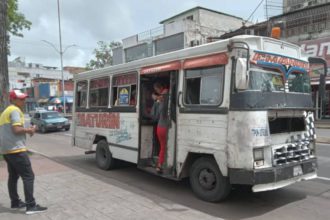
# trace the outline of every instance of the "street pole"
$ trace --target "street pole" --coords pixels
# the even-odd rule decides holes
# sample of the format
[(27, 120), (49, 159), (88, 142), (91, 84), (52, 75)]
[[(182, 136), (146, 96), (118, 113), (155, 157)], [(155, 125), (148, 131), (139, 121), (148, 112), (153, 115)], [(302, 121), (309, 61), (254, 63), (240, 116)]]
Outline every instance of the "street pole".
[[(73, 44), (65, 47), (64, 50), (58, 50), (56, 46), (52, 43), (46, 40), (42, 40), (43, 42), (48, 44), (49, 45), (59, 54), (60, 54), (61, 64), (61, 78), (62, 84), (61, 82), (62, 86), (61, 86), (62, 88), (61, 95), (63, 99), (63, 103), (65, 107), (66, 104), (66, 101), (64, 95), (64, 79), (63, 62), (63, 56), (66, 51), (71, 47), (74, 47), (78, 45)], [(66, 114), (66, 110), (65, 109), (64, 114)], [(61, 47), (60, 47), (61, 49), (63, 48)]]
[(59, 32), (59, 37), (60, 49), (60, 53), (61, 69), (62, 85), (62, 90), (63, 106), (63, 110), (65, 116), (66, 114), (66, 103), (64, 91), (64, 85), (65, 85), (64, 81), (63, 64), (63, 54), (62, 45), (61, 28), (60, 11), (60, 9), (59, 0), (57, 0), (58, 12), (58, 16)]

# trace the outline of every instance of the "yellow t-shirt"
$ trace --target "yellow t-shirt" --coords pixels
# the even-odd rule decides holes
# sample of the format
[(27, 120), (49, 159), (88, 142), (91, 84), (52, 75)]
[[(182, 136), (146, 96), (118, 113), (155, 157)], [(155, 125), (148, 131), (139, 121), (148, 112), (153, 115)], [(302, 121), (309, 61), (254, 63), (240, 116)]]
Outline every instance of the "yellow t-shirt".
[(15, 134), (12, 129), (12, 126), (20, 126), (24, 127), (25, 120), (24, 119), (24, 115), (22, 111), (16, 106), (14, 105), (9, 105), (3, 112), (0, 116), (0, 153), (3, 154), (9, 154), (22, 152), (27, 151), (26, 146), (26, 135), (24, 134)]

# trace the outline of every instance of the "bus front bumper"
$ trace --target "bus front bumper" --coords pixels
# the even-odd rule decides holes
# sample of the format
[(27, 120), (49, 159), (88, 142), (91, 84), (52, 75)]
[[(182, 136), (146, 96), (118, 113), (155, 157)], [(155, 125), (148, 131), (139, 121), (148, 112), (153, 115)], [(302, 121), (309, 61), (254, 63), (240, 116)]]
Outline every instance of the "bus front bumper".
[(317, 163), (316, 158), (311, 158), (313, 159), (306, 160), (302, 162), (262, 169), (247, 170), (239, 169), (229, 169), (229, 178), (231, 184), (239, 184), (252, 185), (252, 191), (257, 192), (272, 190), (284, 187), (293, 183), (305, 180), (313, 179), (317, 177), (316, 170), (317, 172)]

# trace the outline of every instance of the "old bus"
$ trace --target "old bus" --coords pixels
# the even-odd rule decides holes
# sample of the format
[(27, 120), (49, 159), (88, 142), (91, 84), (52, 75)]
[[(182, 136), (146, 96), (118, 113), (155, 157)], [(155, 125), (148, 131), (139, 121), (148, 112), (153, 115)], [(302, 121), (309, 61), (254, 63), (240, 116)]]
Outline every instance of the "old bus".
[[(267, 37), (247, 36), (239, 36), (232, 38), (181, 50), (75, 75), (75, 103), (73, 115), (73, 130), (72, 141), (73, 145), (85, 149), (87, 153), (96, 153), (96, 163), (101, 169), (108, 170), (114, 167), (117, 159), (137, 164), (137, 168), (168, 178), (178, 180), (189, 177), (193, 192), (201, 199), (214, 202), (224, 199), (229, 193), (233, 184), (251, 185), (254, 192), (277, 189), (299, 181), (316, 178), (317, 164), (315, 153), (315, 141), (314, 124), (309, 72), (312, 65), (317, 65), (315, 69), (324, 75), (326, 65), (320, 58), (308, 59), (298, 46)], [(154, 122), (147, 116), (152, 104), (151, 96), (153, 84), (160, 79), (168, 85), (169, 91), (167, 143), (164, 172), (160, 174), (156, 173), (154, 163), (157, 156), (157, 146), (153, 129)]]

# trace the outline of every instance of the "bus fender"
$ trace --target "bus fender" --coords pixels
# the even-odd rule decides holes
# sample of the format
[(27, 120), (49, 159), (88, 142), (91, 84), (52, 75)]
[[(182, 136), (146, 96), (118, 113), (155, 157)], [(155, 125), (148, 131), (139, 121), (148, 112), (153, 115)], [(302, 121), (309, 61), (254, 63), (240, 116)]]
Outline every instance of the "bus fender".
[(210, 153), (190, 152), (186, 152), (185, 155), (184, 163), (178, 163), (177, 167), (178, 175), (179, 179), (190, 176), (189, 175), (189, 171), (194, 161), (201, 157), (211, 157), (215, 160), (218, 165), (219, 169), (221, 172), (223, 176), (227, 177), (228, 175), (228, 170), (227, 165), (226, 154), (222, 152), (214, 153)]

